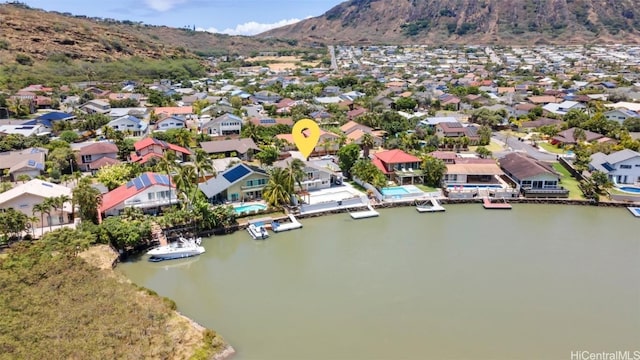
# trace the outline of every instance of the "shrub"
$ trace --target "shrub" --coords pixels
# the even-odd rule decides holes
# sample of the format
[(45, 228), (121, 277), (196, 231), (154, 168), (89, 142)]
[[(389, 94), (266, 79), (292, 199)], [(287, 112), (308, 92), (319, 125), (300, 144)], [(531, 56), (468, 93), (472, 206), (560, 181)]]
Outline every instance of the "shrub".
[(28, 55), (22, 54), (17, 54), (15, 60), (16, 58), (16, 62), (17, 62), (21, 65), (29, 66), (33, 65), (33, 60)]

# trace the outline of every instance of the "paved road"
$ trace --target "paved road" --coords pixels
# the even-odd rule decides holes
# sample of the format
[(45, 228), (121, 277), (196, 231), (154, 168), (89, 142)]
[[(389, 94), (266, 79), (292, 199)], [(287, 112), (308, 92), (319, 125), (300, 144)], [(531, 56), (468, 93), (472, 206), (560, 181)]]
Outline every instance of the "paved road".
[(552, 154), (547, 152), (540, 151), (527, 142), (521, 141), (516, 137), (512, 136), (508, 138), (503, 134), (499, 133), (494, 133), (493, 138), (494, 140), (504, 144), (506, 139), (506, 144), (508, 148), (508, 151), (496, 152), (493, 157), (499, 158), (511, 152), (520, 152), (525, 153), (534, 158), (538, 160), (545, 161), (553, 161), (557, 160), (556, 154)]

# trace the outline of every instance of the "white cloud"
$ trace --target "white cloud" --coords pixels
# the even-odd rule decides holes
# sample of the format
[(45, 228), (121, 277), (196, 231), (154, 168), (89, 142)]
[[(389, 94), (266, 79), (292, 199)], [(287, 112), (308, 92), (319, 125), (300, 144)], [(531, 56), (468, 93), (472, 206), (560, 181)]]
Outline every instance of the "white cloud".
[(291, 18), (293, 19), (284, 19), (274, 23), (260, 23), (253, 21), (248, 22), (243, 24), (239, 24), (234, 28), (227, 28), (223, 30), (219, 30), (213, 27), (207, 28), (198, 28), (195, 30), (201, 31), (205, 31), (213, 33), (222, 33), (232, 35), (253, 35), (261, 33), (267, 31), (271, 29), (288, 25), (295, 23), (300, 21), (302, 19)]
[(152, 9), (158, 11), (162, 12), (167, 11), (178, 5), (186, 2), (188, 0), (144, 0), (147, 6)]

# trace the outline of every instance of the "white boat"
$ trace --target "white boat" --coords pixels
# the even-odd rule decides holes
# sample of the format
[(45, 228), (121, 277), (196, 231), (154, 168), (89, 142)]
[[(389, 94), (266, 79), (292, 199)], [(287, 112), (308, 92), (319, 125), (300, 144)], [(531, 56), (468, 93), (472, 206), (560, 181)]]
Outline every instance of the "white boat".
[(158, 261), (176, 259), (185, 258), (199, 255), (205, 252), (205, 248), (201, 246), (201, 238), (192, 238), (188, 239), (181, 236), (178, 241), (151, 249), (146, 253), (150, 256), (149, 260), (154, 262)]
[(280, 232), (302, 228), (302, 224), (291, 214), (288, 215), (288, 216), (291, 222), (289, 223), (282, 223), (275, 221), (272, 222), (272, 230), (275, 232)]
[(254, 240), (263, 240), (269, 237), (269, 234), (267, 230), (264, 226), (263, 224), (257, 224), (251, 223), (247, 228), (247, 230), (250, 234)]

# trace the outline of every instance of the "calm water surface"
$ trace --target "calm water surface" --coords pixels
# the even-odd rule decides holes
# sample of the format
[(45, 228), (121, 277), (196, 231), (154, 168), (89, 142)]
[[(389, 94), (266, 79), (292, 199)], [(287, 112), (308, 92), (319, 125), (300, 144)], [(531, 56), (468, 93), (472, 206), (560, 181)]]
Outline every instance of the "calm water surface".
[(420, 214), (412, 208), (382, 210), (379, 218), (354, 221), (346, 214), (303, 220), (304, 229), (272, 235), (267, 241), (255, 241), (244, 231), (203, 240), (207, 252), (198, 258), (161, 263), (140, 261), (122, 264), (118, 268), (134, 282), (175, 300), (182, 313), (221, 333), (238, 351), (234, 359), (368, 359), (570, 359), (571, 350), (607, 351), (640, 349), (640, 222), (624, 209), (529, 205), (515, 205), (513, 211), (483, 210), (479, 204), (448, 206), (446, 213)]

